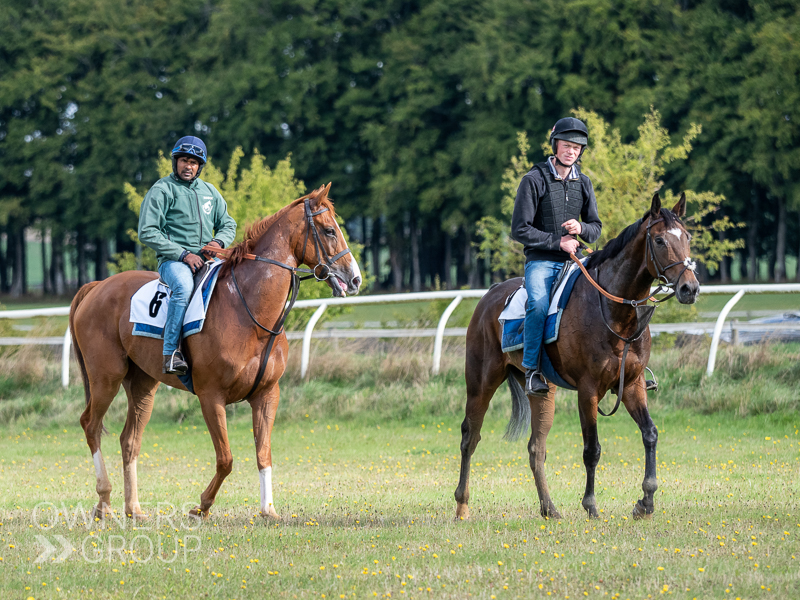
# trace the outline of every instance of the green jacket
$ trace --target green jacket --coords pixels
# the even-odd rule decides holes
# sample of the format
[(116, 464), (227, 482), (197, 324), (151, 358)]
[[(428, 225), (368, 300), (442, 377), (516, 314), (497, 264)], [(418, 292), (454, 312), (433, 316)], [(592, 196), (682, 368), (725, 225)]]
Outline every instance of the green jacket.
[(156, 251), (159, 266), (166, 260), (179, 261), (184, 251), (198, 253), (203, 246), (215, 239), (225, 248), (233, 242), (236, 232), (236, 223), (227, 211), (227, 204), (214, 186), (199, 179), (187, 183), (170, 174), (156, 182), (147, 193), (141, 205), (138, 229), (139, 241)]

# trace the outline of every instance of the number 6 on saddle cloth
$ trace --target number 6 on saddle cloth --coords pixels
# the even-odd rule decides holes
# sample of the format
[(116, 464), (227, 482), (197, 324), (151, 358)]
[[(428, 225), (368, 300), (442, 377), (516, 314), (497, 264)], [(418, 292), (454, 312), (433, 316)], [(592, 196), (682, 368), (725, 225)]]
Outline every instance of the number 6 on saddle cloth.
[[(142, 286), (131, 298), (130, 321), (133, 325), (133, 335), (159, 339), (163, 339), (163, 333), (166, 322), (170, 293), (169, 288), (159, 279), (155, 279)], [(208, 268), (203, 270), (199, 277), (195, 277), (194, 289), (184, 319), (181, 332), (182, 338), (198, 333), (202, 330), (209, 301), (216, 283), (218, 273), (223, 261), (207, 262)]]

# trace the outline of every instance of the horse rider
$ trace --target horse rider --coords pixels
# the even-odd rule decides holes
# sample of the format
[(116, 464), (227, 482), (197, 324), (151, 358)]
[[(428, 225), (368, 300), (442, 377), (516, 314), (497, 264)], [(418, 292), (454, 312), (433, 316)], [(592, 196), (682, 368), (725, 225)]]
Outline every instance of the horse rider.
[(550, 291), (565, 261), (579, 248), (578, 235), (587, 243), (593, 243), (600, 237), (602, 225), (598, 215), (596, 200), (591, 180), (579, 170), (579, 160), (588, 142), (588, 130), (585, 124), (577, 118), (567, 117), (557, 121), (550, 134), (550, 142), (554, 156), (535, 166), (523, 177), (518, 187), (512, 219), (511, 234), (514, 240), (523, 244), (526, 259), (524, 282), (528, 296), (524, 326), (524, 346), (522, 366), (526, 369), (526, 395), (545, 396), (549, 388), (541, 372), (540, 357), (545, 319), (549, 307)]
[(184, 317), (193, 289), (193, 274), (205, 263), (199, 252), (204, 245), (223, 248), (232, 243), (236, 233), (236, 223), (227, 211), (227, 204), (217, 189), (212, 185), (198, 178), (207, 161), (207, 148), (199, 137), (185, 136), (177, 141), (171, 153), (173, 172), (156, 182), (147, 193), (141, 205), (138, 229), (139, 241), (156, 251), (158, 262), (158, 272), (171, 291), (163, 339), (163, 373), (183, 375), (187, 373), (189, 367), (178, 348)]

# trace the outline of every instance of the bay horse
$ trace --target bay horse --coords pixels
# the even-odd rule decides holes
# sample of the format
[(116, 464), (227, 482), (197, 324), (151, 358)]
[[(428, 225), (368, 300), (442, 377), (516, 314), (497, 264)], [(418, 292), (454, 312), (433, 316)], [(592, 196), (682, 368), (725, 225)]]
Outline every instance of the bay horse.
[[(686, 202), (684, 194), (671, 211), (661, 207), (660, 197), (656, 193), (647, 212), (601, 250), (590, 255), (585, 267), (601, 287), (615, 296), (635, 300), (633, 305), (613, 303), (603, 298), (584, 276), (577, 277), (569, 303), (563, 312), (557, 341), (545, 346), (547, 356), (558, 374), (578, 391), (578, 406), (584, 446), (583, 457), (586, 473), (586, 484), (582, 505), (590, 517), (598, 517), (595, 495), (595, 470), (602, 452), (597, 433), (598, 403), (609, 390), (621, 391), (622, 403), (640, 428), (645, 451), (644, 496), (633, 508), (633, 518), (649, 518), (654, 510), (653, 495), (657, 488), (656, 467), (657, 428), (648, 412), (645, 370), (649, 360), (651, 339), (646, 323), (641, 323), (635, 305), (647, 302), (654, 279), (671, 288), (680, 303), (689, 304), (696, 302), (699, 287), (689, 255), (690, 236), (679, 218), (685, 216)], [(528, 446), (529, 460), (539, 498), (541, 516), (548, 518), (561, 518), (550, 497), (545, 475), (546, 441), (554, 416), (556, 387), (552, 382), (547, 397), (525, 397), (521, 351), (502, 353), (499, 317), (506, 300), (521, 284), (519, 277), (492, 287), (477, 305), (467, 331), (465, 372), (467, 389), (466, 415), (461, 427), (461, 471), (455, 495), (457, 520), (468, 518), (470, 461), (478, 443), (485, 414), (496, 390), (507, 379), (512, 397), (512, 416), (506, 431), (506, 438), (513, 439), (524, 433), (529, 419), (532, 431)], [(624, 337), (629, 340), (629, 352), (625, 352)]]
[[(229, 256), (221, 269), (202, 332), (183, 340), (185, 355), (192, 368), (193, 384), (216, 454), (216, 472), (190, 515), (206, 518), (222, 483), (232, 470), (233, 459), (227, 435), (226, 406), (246, 398), (250, 403), (260, 485), (260, 510), (263, 517), (279, 518), (273, 505), (271, 435), (279, 400), (279, 380), (286, 367), (288, 344), (282, 326), (289, 289), (294, 300), (299, 282), (297, 271), (312, 273), (320, 280), (326, 280), (335, 296), (358, 293), (363, 278), (337, 223), (327, 184), (249, 227), (244, 241), (223, 253)], [(69, 319), (72, 338), (85, 389), (86, 407), (80, 419), (94, 463), (99, 500), (92, 517), (102, 518), (109, 515), (111, 487), (101, 450), (102, 419), (122, 384), (128, 398), (128, 413), (120, 439), (123, 466), (125, 514), (135, 518), (146, 518), (138, 500), (137, 463), (143, 433), (152, 413), (155, 393), (160, 383), (187, 390), (176, 375), (162, 374), (162, 341), (133, 335), (129, 320), (131, 296), (143, 285), (159, 276), (155, 272), (129, 271), (83, 286), (72, 301)], [(299, 269), (303, 265), (317, 265), (312, 269)]]

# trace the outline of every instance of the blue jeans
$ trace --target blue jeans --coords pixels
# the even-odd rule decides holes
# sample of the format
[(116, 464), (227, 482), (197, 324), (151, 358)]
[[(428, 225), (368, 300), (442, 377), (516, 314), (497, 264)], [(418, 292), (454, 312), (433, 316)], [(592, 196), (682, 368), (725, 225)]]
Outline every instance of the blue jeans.
[(158, 270), (161, 277), (170, 288), (171, 292), (164, 332), (163, 355), (171, 355), (177, 348), (181, 333), (184, 318), (190, 299), (193, 288), (193, 275), (191, 269), (186, 263), (166, 260), (162, 263)]
[(543, 341), (543, 333), (546, 316), (549, 306), (550, 291), (563, 265), (563, 262), (538, 260), (525, 263), (525, 286), (528, 296), (524, 328), (524, 346), (522, 366), (527, 369), (537, 369), (540, 351)]

